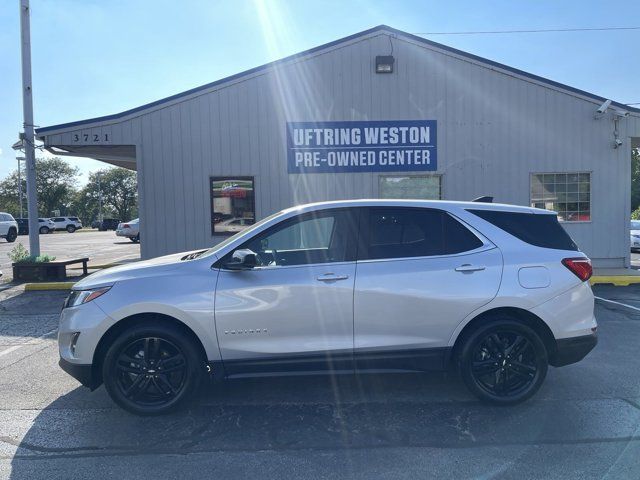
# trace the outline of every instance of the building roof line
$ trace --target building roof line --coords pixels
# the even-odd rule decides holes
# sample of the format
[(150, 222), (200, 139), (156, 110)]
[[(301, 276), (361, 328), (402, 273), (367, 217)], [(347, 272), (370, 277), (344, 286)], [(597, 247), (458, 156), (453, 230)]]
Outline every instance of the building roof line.
[[(114, 114), (38, 128), (35, 132), (39, 135), (52, 131), (94, 123), (116, 120), (144, 110), (188, 96), (240, 78), (264, 71), (279, 65), (341, 44), (377, 33), (389, 33), (397, 37), (403, 37), (429, 46), (433, 48), (443, 50), (461, 57), (465, 58), (521, 76), (547, 85), (592, 99), (596, 101), (604, 102), (607, 98), (558, 82), (497, 62), (406, 32), (384, 25), (380, 25), (370, 29), (347, 36), (280, 59), (229, 76), (137, 107)], [(612, 106), (640, 114), (640, 109), (618, 102), (612, 101)]]

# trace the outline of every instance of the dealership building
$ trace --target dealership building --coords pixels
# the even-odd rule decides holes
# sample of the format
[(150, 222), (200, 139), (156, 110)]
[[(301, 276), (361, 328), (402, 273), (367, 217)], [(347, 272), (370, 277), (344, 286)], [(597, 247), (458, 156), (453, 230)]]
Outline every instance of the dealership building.
[(565, 228), (598, 267), (621, 267), (630, 265), (629, 240), (631, 149), (640, 147), (640, 109), (635, 108), (385, 26), (380, 26), (122, 113), (37, 129), (37, 135), (53, 154), (92, 158), (137, 171), (142, 258), (208, 246), (274, 212), (293, 205), (317, 201), (362, 198), (410, 198), (470, 200), (480, 196), (492, 196), (496, 202), (527, 205), (556, 210)]

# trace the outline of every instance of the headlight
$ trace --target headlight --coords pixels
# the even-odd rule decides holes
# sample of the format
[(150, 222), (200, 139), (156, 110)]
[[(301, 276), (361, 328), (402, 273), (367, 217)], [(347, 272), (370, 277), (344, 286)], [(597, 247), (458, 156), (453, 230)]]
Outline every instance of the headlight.
[(72, 290), (70, 294), (65, 301), (63, 308), (74, 307), (83, 304), (87, 303), (101, 296), (107, 292), (112, 287), (103, 287), (99, 288), (86, 290)]

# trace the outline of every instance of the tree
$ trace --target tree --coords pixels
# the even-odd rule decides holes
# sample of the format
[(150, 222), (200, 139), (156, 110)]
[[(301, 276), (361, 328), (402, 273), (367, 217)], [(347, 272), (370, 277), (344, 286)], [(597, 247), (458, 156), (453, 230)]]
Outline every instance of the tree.
[[(38, 200), (38, 215), (46, 217), (52, 216), (54, 210), (60, 210), (61, 215), (73, 214), (73, 201), (79, 173), (77, 168), (71, 166), (59, 157), (36, 159), (36, 188)], [(19, 216), (18, 185), (18, 171), (14, 170), (10, 175), (0, 182), (0, 203), (4, 209), (15, 216)], [(22, 180), (24, 196), (24, 211), (26, 216), (26, 176), (23, 171)]]
[(105, 168), (91, 173), (87, 185), (76, 194), (76, 203), (82, 206), (83, 213), (79, 215), (87, 224), (98, 217), (99, 192), (102, 191), (103, 218), (114, 216), (120, 220), (127, 221), (137, 216), (137, 178), (135, 172), (122, 168)]
[(636, 210), (640, 207), (640, 148), (632, 149), (631, 172), (631, 210), (632, 212)]

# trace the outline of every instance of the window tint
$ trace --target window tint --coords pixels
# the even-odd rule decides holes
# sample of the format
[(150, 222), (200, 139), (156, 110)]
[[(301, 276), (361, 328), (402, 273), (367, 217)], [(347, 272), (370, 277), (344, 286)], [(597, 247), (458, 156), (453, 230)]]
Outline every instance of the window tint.
[(76, 217), (69, 217), (69, 220), (74, 221), (78, 221), (78, 218)]
[(576, 245), (559, 223), (556, 215), (548, 214), (539, 214), (512, 212), (485, 210), (468, 210), (472, 213), (489, 222), (521, 240), (532, 245), (547, 248), (563, 250), (578, 250)]
[(354, 242), (357, 224), (355, 215), (353, 211), (343, 209), (333, 211), (305, 214), (293, 219), (287, 220), (250, 240), (240, 248), (247, 248), (257, 253), (259, 266), (286, 266), (346, 261), (353, 260), (355, 247)]
[(62, 217), (57, 217), (52, 219), (54, 220), (52, 221), (57, 222), (62, 222), (66, 220)]
[(406, 208), (372, 208), (369, 212), (369, 218), (363, 251), (359, 256), (360, 259), (402, 258), (453, 254), (471, 250), (481, 247), (483, 242), (458, 221), (444, 211), (432, 209)]
[(445, 213), (443, 216), (444, 240), (444, 249), (446, 254), (453, 254), (473, 250), (482, 246), (483, 242), (479, 238), (460, 222), (450, 215)]

